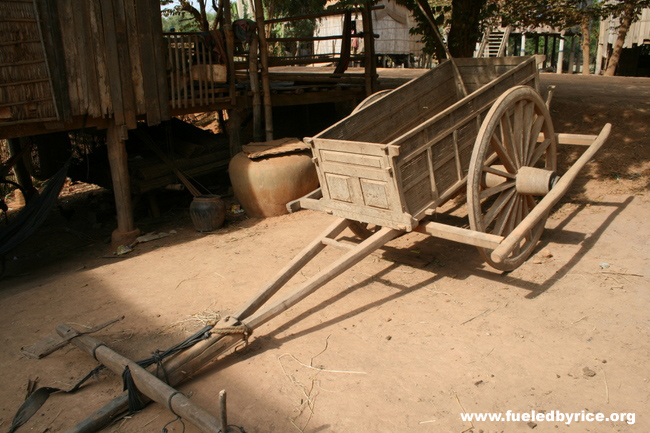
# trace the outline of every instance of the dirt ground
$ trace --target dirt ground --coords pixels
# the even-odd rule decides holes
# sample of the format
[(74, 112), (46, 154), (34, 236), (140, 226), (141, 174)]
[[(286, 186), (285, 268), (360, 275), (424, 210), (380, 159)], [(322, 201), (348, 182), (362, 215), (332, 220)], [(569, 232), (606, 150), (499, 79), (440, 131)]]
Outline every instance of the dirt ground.
[[(192, 401), (216, 414), (218, 391), (227, 389), (229, 422), (251, 432), (622, 432), (650, 432), (650, 285), (649, 281), (650, 233), (647, 217), (650, 213), (650, 79), (542, 75), (542, 84), (557, 84), (552, 109), (556, 132), (596, 134), (606, 121), (614, 126), (608, 143), (550, 217), (536, 254), (513, 273), (502, 274), (485, 265), (474, 248), (411, 233), (395, 240), (287, 312), (259, 329), (246, 347), (179, 387)], [(235, 311), (296, 254), (334, 220), (333, 216), (310, 211), (262, 220), (231, 216), (223, 229), (206, 235), (193, 231), (185, 201), (170, 195), (159, 220), (139, 216), (138, 225), (145, 232), (173, 232), (168, 237), (136, 246), (134, 251), (118, 259), (104, 242), (113, 228), (112, 209), (105, 206), (105, 191), (93, 190), (66, 196), (60, 205), (71, 213), (54, 213), (36, 235), (8, 257), (6, 275), (0, 282), (1, 354), (0, 429), (7, 429), (26, 392), (27, 380), (39, 378), (40, 386), (69, 387), (97, 364), (92, 358), (70, 345), (41, 360), (26, 359), (19, 350), (52, 333), (61, 321), (82, 330), (124, 314), (125, 319), (94, 335), (113, 349), (135, 360), (184, 339), (212, 318)], [(115, 374), (103, 373), (75, 394), (54, 395), (19, 432), (64, 432), (121, 392), (121, 381)], [(462, 421), (460, 412), (508, 412), (635, 413), (634, 425), (624, 421), (562, 423), (557, 421), (517, 422)], [(158, 432), (176, 417), (156, 404), (103, 430), (112, 433)], [(327, 250), (325, 255), (303, 269), (289, 284), (294, 287), (341, 253)], [(579, 149), (569, 148), (559, 155), (562, 170), (577, 157)], [(167, 426), (170, 433), (183, 431), (179, 422)], [(188, 423), (185, 432), (199, 432)]]

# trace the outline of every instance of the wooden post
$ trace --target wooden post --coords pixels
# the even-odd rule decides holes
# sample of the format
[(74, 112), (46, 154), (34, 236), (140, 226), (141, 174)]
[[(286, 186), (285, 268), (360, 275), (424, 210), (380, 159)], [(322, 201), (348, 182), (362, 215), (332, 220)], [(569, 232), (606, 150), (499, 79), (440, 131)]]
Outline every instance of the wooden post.
[(257, 36), (254, 36), (251, 41), (249, 53), (249, 73), (251, 89), (253, 96), (253, 137), (256, 142), (260, 142), (264, 140), (262, 129), (262, 108), (259, 79), (259, 71), (258, 56), (259, 40)]
[(524, 33), (522, 33), (521, 38), (520, 56), (524, 56), (526, 55), (525, 51), (526, 47), (526, 37)]
[(552, 37), (553, 43), (552, 42), (551, 56), (551, 60), (550, 65), (551, 67), (556, 66), (557, 66), (555, 55), (556, 55), (556, 44), (557, 38), (554, 34)]
[(564, 43), (565, 45), (564, 36), (564, 30), (562, 30), (559, 42), (557, 68), (557, 72), (558, 74), (562, 74), (563, 70), (564, 52)]
[(344, 73), (348, 66), (350, 58), (351, 42), (351, 12), (347, 11), (344, 16), (344, 21), (342, 35), (341, 49), (339, 61), (334, 72), (336, 74), (340, 74)]
[(264, 102), (266, 141), (270, 141), (273, 140), (273, 126), (272, 109), (271, 94), (269, 76), (268, 47), (265, 31), (264, 16), (264, 12), (262, 0), (255, 0), (255, 13), (258, 30), (260, 57), (261, 61), (262, 83)]
[(238, 108), (236, 89), (236, 78), (234, 60), (234, 34), (232, 28), (231, 12), (230, 7), (230, 2), (222, 2), (224, 18), (223, 28), (226, 40), (227, 62), (229, 90), (229, 94), (231, 101), (231, 107), (228, 111), (229, 120), (228, 123), (228, 129), (231, 158), (241, 151), (240, 132), (240, 118)]
[(569, 58), (568, 73), (572, 74), (574, 73), (575, 59), (575, 36), (571, 34), (571, 38), (570, 51)]
[[(131, 373), (132, 379), (138, 390), (149, 398), (168, 408), (173, 413), (192, 423), (202, 431), (208, 433), (223, 433), (219, 419), (193, 403), (184, 395), (162, 381), (131, 360), (117, 353), (93, 338), (85, 336), (79, 336), (72, 339), (72, 343), (85, 352), (90, 354), (99, 362), (120, 376), (127, 366)], [(63, 336), (70, 332), (74, 332), (73, 329), (64, 324), (59, 324), (56, 331)]]
[[(27, 201), (37, 192), (33, 185), (32, 179), (24, 160), (24, 154), (23, 157), (18, 157), (15, 161), (13, 168), (17, 183), (22, 187), (26, 194), (25, 199)], [(7, 139), (10, 156), (20, 155), (22, 148), (22, 139), (18, 138)]]
[(110, 167), (116, 206), (118, 227), (112, 234), (112, 242), (114, 246), (127, 244), (131, 244), (139, 234), (139, 230), (135, 228), (132, 206), (130, 184), (127, 161), (127, 155), (124, 141), (127, 137), (125, 125), (119, 126), (112, 121), (106, 133), (107, 139), (107, 146), (109, 163)]

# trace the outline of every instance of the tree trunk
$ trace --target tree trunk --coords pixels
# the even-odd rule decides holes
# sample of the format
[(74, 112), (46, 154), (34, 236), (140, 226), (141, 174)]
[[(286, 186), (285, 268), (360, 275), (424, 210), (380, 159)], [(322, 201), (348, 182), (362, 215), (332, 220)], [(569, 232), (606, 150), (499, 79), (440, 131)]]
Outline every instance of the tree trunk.
[(635, 7), (633, 2), (627, 2), (623, 12), (620, 17), (620, 25), (618, 31), (618, 35), (610, 58), (608, 62), (607, 68), (604, 73), (604, 76), (614, 76), (620, 57), (626, 36), (634, 17), (634, 11)]
[(474, 52), (476, 43), (481, 38), (480, 25), (480, 13), (487, 0), (452, 0), (452, 25), (448, 37), (448, 48), (453, 57), (472, 57)]
[(582, 17), (581, 21), (582, 43), (583, 63), (582, 74), (589, 75), (590, 71), (589, 64), (590, 66), (590, 34), (589, 29), (590, 17), (585, 14)]

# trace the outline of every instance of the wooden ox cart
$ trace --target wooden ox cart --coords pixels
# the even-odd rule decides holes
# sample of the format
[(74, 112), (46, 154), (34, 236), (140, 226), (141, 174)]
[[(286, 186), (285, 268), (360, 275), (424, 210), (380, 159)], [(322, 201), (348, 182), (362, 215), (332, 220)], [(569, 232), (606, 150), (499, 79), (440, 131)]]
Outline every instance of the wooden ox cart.
[[(311, 145), (322, 189), (298, 201), (292, 206), (321, 210), (339, 217), (239, 310), (218, 324), (210, 337), (165, 362), (165, 376), (171, 386), (181, 382), (244, 339), (258, 327), (285, 311), (395, 237), (411, 230), (476, 246), (489, 265), (504, 271), (515, 269), (530, 255), (542, 233), (548, 213), (567, 190), (579, 171), (607, 139), (611, 125), (606, 125), (598, 136), (555, 134), (546, 102), (540, 97), (538, 72), (533, 58), (452, 59), (391, 92), (366, 100), (354, 113), (306, 142)], [(192, 406), (181, 394), (104, 346), (81, 335), (72, 341), (119, 374), (128, 364), (136, 386), (149, 397), (206, 431), (215, 433), (228, 430), (224, 415), (217, 419)], [(277, 301), (265, 305), (299, 270), (328, 245), (347, 250), (342, 256)], [(470, 229), (430, 221), (426, 218), (466, 187)], [(588, 149), (562, 177), (555, 176), (557, 142), (589, 145)], [(88, 432), (82, 427), (124, 407), (127, 399), (124, 395), (69, 432)], [(365, 239), (353, 245), (338, 242), (335, 238), (348, 227)], [(61, 328), (60, 333), (69, 335), (70, 329)]]

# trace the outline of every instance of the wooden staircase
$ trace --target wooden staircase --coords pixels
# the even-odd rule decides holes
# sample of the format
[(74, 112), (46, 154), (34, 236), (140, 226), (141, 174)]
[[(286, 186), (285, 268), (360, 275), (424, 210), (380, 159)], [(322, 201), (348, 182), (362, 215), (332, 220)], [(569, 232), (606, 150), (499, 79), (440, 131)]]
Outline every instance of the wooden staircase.
[(477, 53), (477, 57), (502, 57), (505, 55), (509, 37), (510, 35), (511, 27), (507, 26), (503, 31), (495, 31), (490, 27), (484, 34), (479, 49)]

